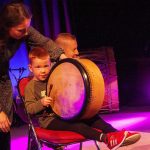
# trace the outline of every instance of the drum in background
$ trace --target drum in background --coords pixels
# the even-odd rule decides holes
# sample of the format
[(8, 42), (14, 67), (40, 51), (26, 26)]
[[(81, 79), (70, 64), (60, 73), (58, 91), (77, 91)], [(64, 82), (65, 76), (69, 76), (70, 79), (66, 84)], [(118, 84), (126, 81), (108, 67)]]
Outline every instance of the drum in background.
[(48, 79), (47, 88), (47, 95), (51, 97), (52, 97), (53, 101), (51, 105), (52, 108), (55, 113), (60, 117), (65, 120), (78, 120), (83, 119), (90, 118), (97, 114), (99, 111), (103, 103), (104, 97), (104, 82), (103, 77), (99, 69), (96, 65), (96, 64), (91, 61), (87, 59), (74, 59), (68, 58), (62, 60), (55, 64), (52, 68)]

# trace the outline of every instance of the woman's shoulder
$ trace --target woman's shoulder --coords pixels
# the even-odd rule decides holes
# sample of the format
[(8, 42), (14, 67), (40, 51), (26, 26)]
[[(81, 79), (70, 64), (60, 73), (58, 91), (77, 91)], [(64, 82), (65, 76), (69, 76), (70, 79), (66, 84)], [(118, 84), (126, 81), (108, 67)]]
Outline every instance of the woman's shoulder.
[(35, 32), (39, 32), (32, 26), (30, 26), (28, 32), (29, 30), (29, 33)]

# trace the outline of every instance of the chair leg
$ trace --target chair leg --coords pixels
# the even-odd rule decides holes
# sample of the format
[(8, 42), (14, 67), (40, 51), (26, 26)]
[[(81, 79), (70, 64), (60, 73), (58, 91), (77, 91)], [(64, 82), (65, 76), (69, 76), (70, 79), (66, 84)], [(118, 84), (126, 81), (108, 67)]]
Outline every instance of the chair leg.
[(27, 150), (31, 150), (31, 127), (29, 123), (28, 127), (29, 125), (28, 130), (28, 146)]
[[(32, 125), (29, 124), (28, 135), (28, 146), (27, 150), (32, 150), (33, 146), (36, 147), (38, 147), (34, 149), (38, 150), (42, 150), (41, 145), (37, 138), (35, 131)], [(36, 145), (35, 146), (35, 144), (36, 144)]]
[(99, 146), (96, 140), (94, 140), (97, 150), (100, 150)]
[(42, 148), (41, 144), (38, 139), (33, 126), (31, 126), (32, 134), (32, 136), (35, 138), (33, 138), (36, 143), (37, 147), (37, 150), (42, 150)]
[(80, 145), (79, 150), (82, 150), (82, 144), (84, 143), (80, 142)]

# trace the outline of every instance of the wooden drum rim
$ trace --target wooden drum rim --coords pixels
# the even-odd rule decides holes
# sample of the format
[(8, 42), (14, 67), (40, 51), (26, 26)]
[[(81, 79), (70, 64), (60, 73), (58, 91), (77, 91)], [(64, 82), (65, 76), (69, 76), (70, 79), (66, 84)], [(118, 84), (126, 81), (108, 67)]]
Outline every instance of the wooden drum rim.
[[(90, 84), (87, 72), (84, 68), (77, 60), (70, 58), (65, 58), (67, 59), (63, 59), (58, 62), (52, 67), (48, 77), (49, 78), (51, 74), (52, 74), (56, 67), (63, 63), (67, 62), (75, 65), (79, 70), (81, 74), (84, 84), (85, 88), (86, 86), (85, 91), (85, 96), (86, 94), (85, 98), (85, 102), (81, 110), (78, 115), (79, 116), (75, 116), (71, 119), (68, 120), (72, 121), (70, 120), (76, 120), (81, 116), (82, 116), (84, 112), (84, 108), (85, 109), (87, 105), (86, 101), (90, 98), (91, 94), (90, 96)], [(57, 116), (61, 118), (62, 117), (56, 114)], [(48, 90), (46, 90), (47, 93), (45, 94), (48, 94)], [(48, 82), (47, 83), (48, 85)]]
[[(65, 118), (63, 116), (59, 115), (59, 111), (56, 108), (55, 110), (55, 105), (53, 105), (52, 109), (57, 116), (62, 119), (71, 121), (84, 119), (89, 118), (93, 116), (93, 114), (96, 115), (96, 114), (100, 109), (96, 106), (98, 106), (97, 99), (99, 99), (99, 95), (101, 101), (99, 105), (101, 106), (103, 101), (104, 95), (104, 81), (100, 70), (96, 64), (91, 61), (87, 59), (77, 59), (67, 58), (61, 60), (52, 66), (51, 70), (48, 77), (47, 84), (47, 88), (46, 93), (47, 91), (47, 96), (50, 96), (51, 87), (51, 83), (48, 82), (52, 80), (53, 80), (56, 72), (57, 73), (59, 73), (54, 71), (58, 69), (58, 71), (61, 67), (61, 66), (65, 66), (68, 63), (72, 64), (79, 72), (80, 76), (82, 80), (82, 83), (84, 87), (84, 93), (85, 95), (83, 99), (84, 101), (81, 107), (80, 111), (79, 111), (73, 116), (71, 116), (71, 118)], [(100, 86), (102, 86), (102, 90), (98, 90), (97, 85)], [(97, 94), (95, 93), (102, 92), (102, 94)], [(56, 76), (56, 81), (58, 81), (59, 81), (57, 78)], [(60, 84), (57, 82), (56, 86), (57, 85)], [(65, 64), (63, 65), (63, 63), (67, 63)], [(60, 64), (60, 67), (57, 66), (59, 66)], [(69, 117), (70, 117), (70, 115), (68, 116)], [(96, 80), (95, 78), (96, 76)], [(94, 91), (93, 89), (94, 87)], [(52, 82), (53, 84), (53, 81)]]

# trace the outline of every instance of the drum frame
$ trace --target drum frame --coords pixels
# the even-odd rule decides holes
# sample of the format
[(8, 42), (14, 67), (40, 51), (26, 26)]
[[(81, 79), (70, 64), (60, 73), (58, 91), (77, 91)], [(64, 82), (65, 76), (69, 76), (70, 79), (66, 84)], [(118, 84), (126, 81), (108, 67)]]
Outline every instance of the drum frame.
[[(51, 70), (48, 77), (48, 80), (50, 76), (53, 72), (56, 67), (61, 64), (66, 62), (69, 63), (74, 64), (80, 72), (82, 77), (85, 89), (85, 96), (84, 103), (82, 107), (82, 108), (77, 115), (71, 118), (67, 119), (60, 116), (54, 112), (58, 117), (64, 120), (74, 121), (79, 120), (80, 117), (81, 119), (84, 114), (84, 111), (88, 103), (88, 99), (89, 100), (91, 95), (90, 94), (90, 83), (87, 71), (84, 69), (84, 65), (83, 67), (81, 63), (76, 60), (71, 58), (65, 58), (67, 59), (63, 59), (58, 62), (52, 66)], [(47, 88), (46, 93), (47, 94), (45, 95), (50, 96), (50, 90), (49, 92)], [(47, 85), (48, 87), (48, 83), (47, 81)]]

